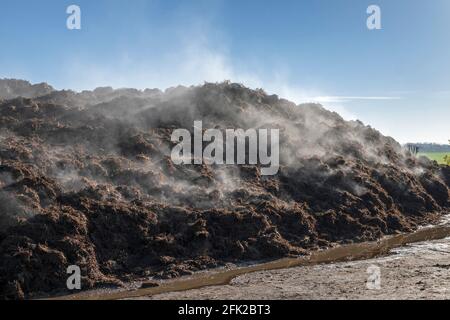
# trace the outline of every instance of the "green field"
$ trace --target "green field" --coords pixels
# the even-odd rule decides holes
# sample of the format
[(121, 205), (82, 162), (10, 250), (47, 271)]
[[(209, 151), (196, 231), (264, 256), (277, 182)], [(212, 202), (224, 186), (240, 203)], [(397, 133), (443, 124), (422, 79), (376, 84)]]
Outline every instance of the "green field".
[(419, 153), (418, 156), (425, 156), (432, 160), (434, 160), (436, 161), (440, 164), (445, 164), (444, 157), (447, 155), (449, 155), (450, 157), (450, 153), (444, 153), (446, 152), (441, 153), (435, 152), (437, 153)]

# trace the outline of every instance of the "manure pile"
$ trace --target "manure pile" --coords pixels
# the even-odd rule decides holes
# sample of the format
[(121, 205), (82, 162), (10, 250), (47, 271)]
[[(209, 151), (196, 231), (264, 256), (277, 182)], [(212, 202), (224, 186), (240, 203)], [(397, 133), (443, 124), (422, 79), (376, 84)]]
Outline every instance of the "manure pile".
[[(35, 85), (15, 80), (0, 80), (0, 299), (28, 298), (65, 291), (68, 265), (78, 265), (82, 270), (82, 289), (104, 286), (117, 286), (134, 279), (154, 277), (168, 279), (233, 262), (264, 260), (307, 254), (313, 250), (339, 244), (379, 239), (384, 235), (412, 231), (420, 225), (434, 222), (450, 208), (450, 171), (424, 158), (415, 158), (394, 140), (357, 121), (344, 121), (339, 115), (314, 104), (299, 105), (237, 84), (226, 83), (172, 88), (165, 91), (103, 88), (85, 92), (57, 91), (45, 84)], [(280, 169), (276, 176), (263, 176), (259, 165), (175, 165), (171, 159), (173, 129), (184, 128), (193, 131), (193, 121), (203, 121), (203, 128), (232, 129), (266, 128), (280, 130)]]

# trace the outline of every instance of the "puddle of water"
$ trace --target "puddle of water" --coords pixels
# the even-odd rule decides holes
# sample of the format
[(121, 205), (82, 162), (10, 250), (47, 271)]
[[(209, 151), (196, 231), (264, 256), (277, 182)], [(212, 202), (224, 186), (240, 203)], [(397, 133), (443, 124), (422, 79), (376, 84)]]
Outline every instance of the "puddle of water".
[[(74, 295), (56, 298), (54, 299), (75, 300), (106, 300), (129, 299), (171, 292), (184, 291), (211, 286), (228, 285), (235, 278), (242, 275), (255, 272), (290, 268), (294, 267), (330, 263), (361, 260), (369, 259), (388, 254), (395, 248), (399, 252), (398, 248), (403, 247), (408, 244), (442, 239), (450, 237), (450, 224), (445, 223), (434, 227), (422, 228), (415, 232), (410, 234), (402, 234), (388, 237), (376, 242), (370, 242), (346, 245), (321, 251), (314, 252), (309, 256), (297, 258), (287, 258), (262, 264), (227, 270), (213, 271), (202, 274), (198, 274), (191, 277), (162, 283), (159, 287), (150, 288), (127, 291), (116, 291), (105, 293), (82, 293)], [(422, 243), (421, 246), (448, 251), (450, 252), (450, 245), (444, 244)]]

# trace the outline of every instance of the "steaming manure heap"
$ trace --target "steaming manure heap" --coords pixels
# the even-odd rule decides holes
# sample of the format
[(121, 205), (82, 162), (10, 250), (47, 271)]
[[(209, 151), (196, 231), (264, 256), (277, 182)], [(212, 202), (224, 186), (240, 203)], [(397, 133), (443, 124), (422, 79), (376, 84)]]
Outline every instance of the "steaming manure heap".
[[(35, 85), (15, 80), (0, 80), (0, 298), (28, 298), (65, 291), (68, 265), (77, 265), (81, 268), (83, 290), (108, 285), (119, 285), (134, 279), (153, 277), (165, 279), (187, 275), (199, 270), (220, 266), (226, 263), (273, 259), (307, 254), (314, 250), (339, 244), (379, 239), (385, 235), (411, 231), (424, 224), (432, 223), (449, 210), (450, 170), (425, 158), (412, 156), (395, 141), (358, 121), (345, 122), (339, 115), (314, 104), (297, 105), (259, 90), (252, 90), (237, 84), (226, 83), (172, 88), (165, 91), (103, 88), (85, 92), (57, 91), (45, 84)], [(171, 134), (177, 127), (192, 130), (193, 121), (202, 121), (204, 128), (280, 129), (280, 169), (276, 176), (263, 176), (259, 165), (175, 165), (171, 159)]]

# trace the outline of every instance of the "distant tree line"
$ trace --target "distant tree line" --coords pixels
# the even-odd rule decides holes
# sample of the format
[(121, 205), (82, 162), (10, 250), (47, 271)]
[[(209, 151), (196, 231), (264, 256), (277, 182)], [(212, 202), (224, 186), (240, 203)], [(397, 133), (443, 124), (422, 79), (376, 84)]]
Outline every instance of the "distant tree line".
[(413, 153), (415, 154), (419, 152), (421, 153), (440, 152), (450, 152), (450, 145), (431, 143), (409, 143), (404, 146)]

